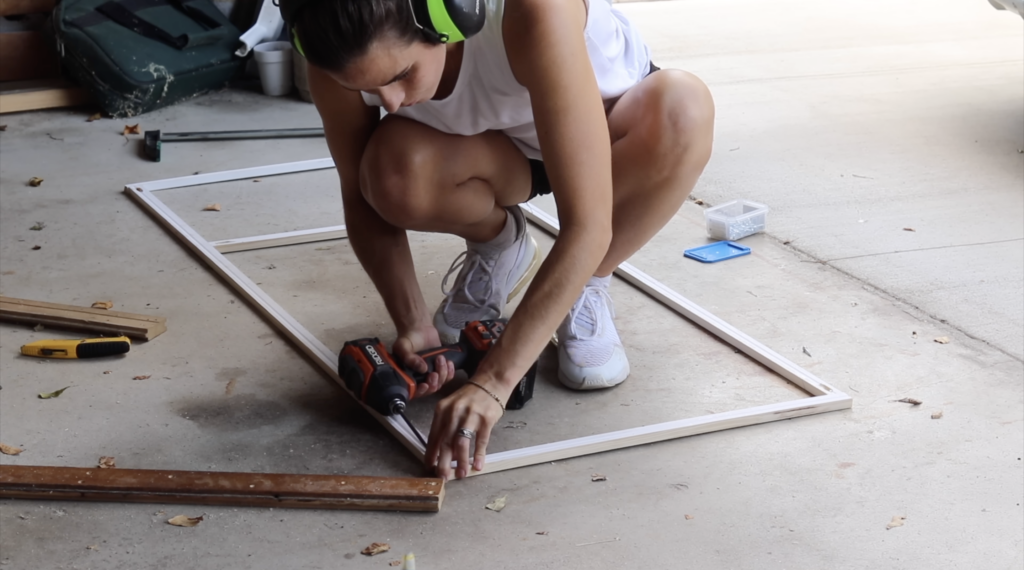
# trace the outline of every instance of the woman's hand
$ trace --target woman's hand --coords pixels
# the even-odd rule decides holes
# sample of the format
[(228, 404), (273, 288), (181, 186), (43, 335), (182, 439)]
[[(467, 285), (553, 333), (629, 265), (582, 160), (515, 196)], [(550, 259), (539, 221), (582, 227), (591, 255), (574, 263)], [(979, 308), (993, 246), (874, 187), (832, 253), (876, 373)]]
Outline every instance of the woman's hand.
[(436, 406), (425, 457), (426, 465), (435, 467), (437, 475), (447, 480), (452, 474), (452, 460), (456, 461), (455, 477), (461, 479), (468, 475), (470, 467), (475, 471), (483, 470), (488, 441), (492, 430), (504, 413), (503, 402), (507, 400), (509, 395), (500, 383), (483, 375), (476, 375), (464, 386), (440, 402)]
[[(398, 363), (419, 374), (425, 374), (428, 369), (428, 364), (417, 352), (441, 346), (440, 338), (436, 329), (431, 325), (424, 325), (400, 333), (392, 348), (392, 353)], [(434, 371), (427, 376), (425, 383), (418, 383), (415, 394), (417, 398), (434, 393), (455, 376), (455, 365), (442, 356), (437, 356), (432, 364)]]

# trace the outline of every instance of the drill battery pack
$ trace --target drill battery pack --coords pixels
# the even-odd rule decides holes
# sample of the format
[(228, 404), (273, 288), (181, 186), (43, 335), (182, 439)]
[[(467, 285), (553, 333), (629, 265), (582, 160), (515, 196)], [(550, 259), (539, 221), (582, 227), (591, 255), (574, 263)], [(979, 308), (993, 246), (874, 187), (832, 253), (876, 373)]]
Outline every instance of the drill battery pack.
[(521, 409), (532, 399), (538, 363), (535, 362), (527, 373), (515, 388), (505, 406), (506, 410), (517, 410)]

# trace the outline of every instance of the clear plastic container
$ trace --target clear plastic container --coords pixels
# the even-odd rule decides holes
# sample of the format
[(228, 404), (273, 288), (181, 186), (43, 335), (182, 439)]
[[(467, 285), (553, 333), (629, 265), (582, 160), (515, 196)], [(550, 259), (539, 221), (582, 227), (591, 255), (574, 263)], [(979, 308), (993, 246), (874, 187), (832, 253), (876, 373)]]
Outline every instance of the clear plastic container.
[(705, 210), (704, 215), (708, 234), (715, 239), (733, 241), (765, 230), (767, 214), (770, 209), (765, 205), (746, 200), (734, 200)]

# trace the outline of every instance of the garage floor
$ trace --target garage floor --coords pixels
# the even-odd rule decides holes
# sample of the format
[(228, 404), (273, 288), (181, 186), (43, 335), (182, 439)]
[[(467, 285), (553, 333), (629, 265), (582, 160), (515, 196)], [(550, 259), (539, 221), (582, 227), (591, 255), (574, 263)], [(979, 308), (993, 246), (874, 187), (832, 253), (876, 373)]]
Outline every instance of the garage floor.
[[(754, 255), (707, 267), (683, 258), (681, 250), (706, 242), (700, 205), (690, 201), (632, 263), (854, 397), (853, 410), (743, 428), (451, 482), (442, 512), (434, 515), (12, 501), (0, 503), (0, 566), (13, 569), (258, 568), (386, 568), (404, 552), (415, 552), (420, 570), (473, 568), (600, 569), (689, 567), (710, 569), (1019, 568), (1024, 564), (1024, 110), (1024, 27), (1019, 16), (993, 10), (986, 2), (904, 0), (849, 3), (684, 0), (620, 6), (644, 31), (659, 65), (694, 70), (710, 84), (718, 105), (716, 151), (693, 196), (711, 205), (742, 197), (770, 205), (769, 232), (743, 240)], [(82, 305), (111, 299), (119, 310), (167, 316), (169, 331), (121, 360), (41, 362), (17, 355), (21, 343), (71, 334), (0, 325), (0, 441), (26, 449), (3, 464), (92, 466), (101, 455), (116, 456), (118, 467), (413, 476), (423, 473), (408, 452), (319, 373), (230, 289), (119, 192), (125, 183), (327, 156), (323, 140), (169, 144), (159, 165), (139, 157), (140, 137), (121, 137), (124, 121), (86, 122), (90, 109), (2, 115), (0, 142), (0, 287), (3, 295)], [(618, 281), (612, 289), (635, 374), (621, 388), (596, 395), (561, 390), (547, 353), (536, 400), (496, 431), (497, 450), (795, 398), (794, 389)], [(363, 335), (393, 336), (385, 312), (343, 240), (229, 256), (330, 347)], [(342, 223), (335, 176), (322, 172), (164, 192), (163, 199), (211, 240)], [(236, 88), (140, 117), (141, 128), (171, 131), (317, 126), (313, 106)], [(450, 237), (413, 235), (418, 272), (430, 303), (440, 300), (439, 283), (460, 245)], [(206, 518), (197, 528), (177, 528), (164, 521), (177, 513)], [(370, 559), (357, 553), (371, 542), (389, 542), (393, 551)], [(498, 514), (482, 507), (504, 494), (509, 505)], [(59, 399), (41, 400), (35, 395), (71, 385)], [(886, 530), (893, 516), (906, 516), (904, 526)], [(906, 396), (923, 401), (920, 407), (894, 402)], [(414, 415), (423, 423), (430, 411), (421, 403)], [(46, 179), (38, 189), (25, 184), (33, 175)], [(200, 211), (214, 201), (222, 212)]]

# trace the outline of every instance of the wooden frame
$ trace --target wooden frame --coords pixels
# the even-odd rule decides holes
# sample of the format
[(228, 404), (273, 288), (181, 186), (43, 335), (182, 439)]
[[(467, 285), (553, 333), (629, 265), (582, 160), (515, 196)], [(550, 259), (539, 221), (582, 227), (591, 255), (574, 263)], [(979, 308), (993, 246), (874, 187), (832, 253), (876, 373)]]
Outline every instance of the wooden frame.
[(12, 322), (33, 325), (42, 325), (52, 328), (126, 336), (139, 340), (149, 341), (166, 331), (166, 319), (162, 317), (102, 309), (82, 307), (6, 297), (0, 297), (0, 321)]
[(444, 496), (444, 481), (439, 478), (362, 477), (341, 475), (281, 474), (89, 468), (41, 466), (0, 465), (0, 498), (211, 505), (282, 508), (347, 509), (398, 511), (439, 512)]
[[(852, 398), (629, 264), (625, 262), (616, 270), (616, 274), (682, 316), (690, 320), (807, 392), (810, 397), (784, 402), (678, 420), (489, 454), (482, 474), (698, 434), (851, 408)], [(317, 364), (323, 372), (344, 388), (336, 369), (336, 354), (319, 341), (223, 255), (216, 245), (207, 241), (156, 197), (156, 191), (236, 180), (334, 168), (332, 159), (320, 159), (174, 178), (126, 185), (124, 192), (150, 214), (220, 275), (263, 316)], [(340, 230), (334, 227), (243, 238), (252, 248), (288, 244), (318, 241)], [(421, 460), (425, 451), (408, 426), (394, 418), (381, 416), (368, 408), (369, 412)], [(523, 210), (531, 221), (550, 233), (558, 235), (558, 220), (533, 206), (524, 203)], [(221, 247), (241, 240), (222, 240)]]

